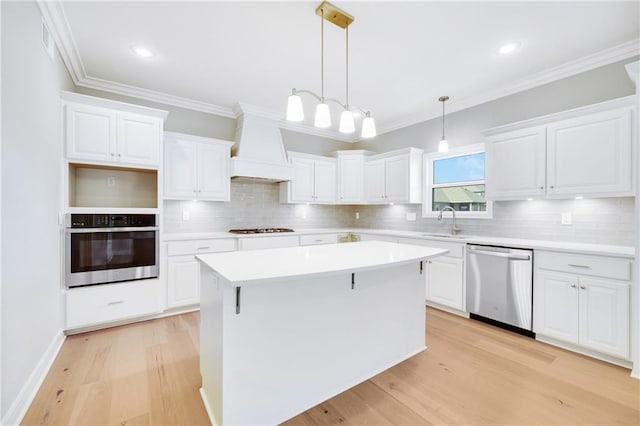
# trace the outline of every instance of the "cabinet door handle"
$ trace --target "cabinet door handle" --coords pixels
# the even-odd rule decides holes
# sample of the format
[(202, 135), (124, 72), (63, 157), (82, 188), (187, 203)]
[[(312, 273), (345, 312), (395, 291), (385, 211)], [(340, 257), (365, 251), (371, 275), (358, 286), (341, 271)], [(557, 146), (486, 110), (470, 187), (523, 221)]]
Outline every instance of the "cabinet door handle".
[(124, 303), (123, 299), (118, 301), (108, 302), (107, 305), (110, 306)]
[(197, 250), (203, 250), (210, 249), (210, 246), (201, 246), (203, 247), (198, 247)]
[(121, 157), (121, 154), (119, 153), (116, 155), (119, 157)]
[(575, 288), (578, 286), (575, 284), (571, 284), (571, 288)]
[(554, 185), (550, 185), (550, 189), (553, 189), (554, 187)]
[(573, 264), (568, 264), (568, 266), (577, 268), (590, 269), (591, 269), (591, 267), (587, 265)]
[(540, 190), (544, 190), (544, 186), (542, 186), (541, 185)]
[(581, 284), (580, 289), (585, 290), (586, 288), (586, 286), (582, 285)]

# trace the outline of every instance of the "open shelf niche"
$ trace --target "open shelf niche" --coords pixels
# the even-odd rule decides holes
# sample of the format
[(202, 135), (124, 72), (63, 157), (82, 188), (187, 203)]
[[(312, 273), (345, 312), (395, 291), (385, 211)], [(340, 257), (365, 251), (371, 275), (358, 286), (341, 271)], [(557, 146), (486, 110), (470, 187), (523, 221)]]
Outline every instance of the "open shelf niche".
[(69, 187), (69, 207), (95, 207), (118, 208), (158, 208), (158, 170), (114, 167), (83, 164), (69, 163), (68, 177)]

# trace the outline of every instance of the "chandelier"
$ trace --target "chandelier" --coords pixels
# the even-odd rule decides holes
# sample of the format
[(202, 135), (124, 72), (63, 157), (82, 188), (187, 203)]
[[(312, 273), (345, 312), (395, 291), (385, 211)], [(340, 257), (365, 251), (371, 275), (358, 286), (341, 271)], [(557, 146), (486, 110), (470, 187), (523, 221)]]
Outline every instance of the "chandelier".
[[(294, 122), (300, 122), (304, 120), (304, 112), (301, 98), (299, 94), (309, 94), (319, 101), (315, 109), (314, 127), (327, 128), (332, 124), (328, 101), (338, 104), (343, 110), (340, 117), (339, 132), (347, 134), (355, 133), (355, 126), (354, 111), (365, 115), (362, 121), (361, 138), (368, 138), (375, 137), (377, 133), (374, 119), (368, 110), (349, 105), (349, 44), (348, 27), (354, 21), (353, 17), (327, 1), (323, 1), (316, 9), (316, 14), (321, 17), (321, 73), (320, 96), (311, 90), (300, 90), (293, 88), (287, 103), (286, 120)], [(325, 98), (324, 93), (324, 23), (325, 19), (345, 30), (346, 59), (345, 98), (345, 103), (333, 98)]]

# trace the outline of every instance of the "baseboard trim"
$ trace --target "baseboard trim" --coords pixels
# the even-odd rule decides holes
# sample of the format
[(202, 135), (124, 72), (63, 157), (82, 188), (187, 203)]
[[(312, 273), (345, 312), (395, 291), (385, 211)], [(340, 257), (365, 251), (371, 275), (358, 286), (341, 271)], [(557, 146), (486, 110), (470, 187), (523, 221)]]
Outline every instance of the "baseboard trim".
[(48, 373), (66, 338), (62, 330), (59, 330), (43, 354), (40, 360), (18, 394), (5, 415), (2, 419), (1, 424), (6, 426), (13, 425), (19, 425), (36, 395)]

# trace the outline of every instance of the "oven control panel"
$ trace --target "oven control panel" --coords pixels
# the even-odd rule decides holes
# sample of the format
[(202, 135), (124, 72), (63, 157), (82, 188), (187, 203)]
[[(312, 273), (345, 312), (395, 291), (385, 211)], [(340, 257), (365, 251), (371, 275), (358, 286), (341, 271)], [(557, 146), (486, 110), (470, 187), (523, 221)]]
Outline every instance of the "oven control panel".
[(157, 226), (157, 215), (153, 214), (69, 214), (67, 220), (67, 227), (72, 228), (104, 228), (127, 227), (152, 227)]

